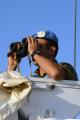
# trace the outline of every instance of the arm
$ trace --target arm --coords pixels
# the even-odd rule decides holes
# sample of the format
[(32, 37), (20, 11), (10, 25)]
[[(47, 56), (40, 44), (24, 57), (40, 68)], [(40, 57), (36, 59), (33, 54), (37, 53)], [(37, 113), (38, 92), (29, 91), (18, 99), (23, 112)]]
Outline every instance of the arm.
[(56, 61), (52, 61), (40, 55), (35, 54), (34, 57), (35, 60), (38, 64), (45, 72), (50, 78), (57, 80), (65, 79), (66, 74), (65, 70), (58, 64), (54, 62)]
[[(53, 79), (58, 80), (65, 79), (66, 74), (65, 70), (58, 64), (54, 62), (56, 61), (51, 61), (51, 60), (42, 55), (35, 54), (34, 56), (34, 60), (37, 62), (40, 67), (41, 68), (42, 68), (47, 75)], [(33, 40), (30, 36), (28, 39), (28, 49), (30, 56), (33, 52), (34, 51), (38, 48), (38, 44), (36, 40)]]

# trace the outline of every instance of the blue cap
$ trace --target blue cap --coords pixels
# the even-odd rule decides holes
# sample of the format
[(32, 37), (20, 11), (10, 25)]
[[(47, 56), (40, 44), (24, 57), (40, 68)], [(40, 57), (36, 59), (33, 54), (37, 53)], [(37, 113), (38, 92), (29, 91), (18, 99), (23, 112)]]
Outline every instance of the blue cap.
[(58, 44), (58, 38), (57, 37), (53, 32), (49, 31), (42, 31), (38, 32), (32, 35), (32, 37), (37, 38), (43, 38), (49, 41), (50, 40), (51, 40)]

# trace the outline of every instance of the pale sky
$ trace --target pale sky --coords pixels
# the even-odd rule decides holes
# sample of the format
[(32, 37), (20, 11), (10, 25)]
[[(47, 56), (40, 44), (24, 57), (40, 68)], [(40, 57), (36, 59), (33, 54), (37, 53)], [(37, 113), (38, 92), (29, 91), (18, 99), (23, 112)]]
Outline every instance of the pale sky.
[[(1, 63), (0, 69), (1, 71), (5, 71), (7, 67), (7, 57), (6, 57), (10, 43), (14, 41), (21, 41), (24, 37), (32, 34), (38, 31), (45, 30), (50, 30), (54, 32), (57, 36), (59, 39), (59, 51), (57, 57), (57, 58), (59, 62), (63, 62), (63, 61), (71, 63), (73, 66), (74, 62), (74, 0), (21, 0), (23, 1), (17, 0), (12, 0), (14, 1), (9, 0), (3, 1), (5, 0), (0, 0), (0, 42), (1, 40), (0, 49), (0, 65)], [(77, 72), (80, 79), (80, 57), (79, 53), (80, 49), (80, 44), (79, 40), (80, 34), (80, 27), (79, 20), (80, 22), (80, 17), (79, 12), (80, 14), (80, 9), (79, 4), (80, 6), (80, 0), (78, 0), (77, 15), (77, 62), (76, 67), (77, 65)], [(29, 67), (27, 62), (27, 58), (25, 58), (24, 60), (23, 58), (21, 65), (22, 73), (25, 74), (29, 75)], [(22, 67), (25, 66), (25, 68)]]

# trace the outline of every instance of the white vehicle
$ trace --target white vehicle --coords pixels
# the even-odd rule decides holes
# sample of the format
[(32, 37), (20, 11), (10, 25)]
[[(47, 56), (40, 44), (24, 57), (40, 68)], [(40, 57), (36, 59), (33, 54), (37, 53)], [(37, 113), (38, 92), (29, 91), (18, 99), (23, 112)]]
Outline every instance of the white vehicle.
[[(17, 90), (16, 89), (14, 93), (14, 89), (11, 94), (5, 94), (6, 95), (1, 103), (1, 100), (0, 103), (0, 120), (45, 120), (64, 119), (75, 119), (76, 117), (80, 112), (80, 81), (68, 81), (70, 80), (55, 81), (51, 79), (33, 78), (32, 77), (28, 79), (20, 76), (18, 73), (14, 72), (9, 72), (5, 75), (6, 74), (2, 74), (2, 76), (0, 76), (0, 82), (1, 80), (3, 81), (5, 80), (4, 86), (12, 86), (13, 79), (15, 81), (14, 83), (14, 87), (16, 84), (20, 84), (21, 82), (25, 82), (27, 85), (29, 81), (27, 80), (30, 80), (31, 86), (27, 87), (27, 89), (24, 88), (22, 91)], [(0, 96), (4, 96), (4, 95), (3, 93), (2, 95), (0, 91)], [(13, 77), (14, 75), (14, 78), (11, 78), (11, 76)], [(32, 85), (32, 90), (31, 88)], [(3, 76), (5, 77), (2, 77)], [(5, 79), (2, 79), (3, 78)], [(18, 81), (20, 82), (17, 82)]]

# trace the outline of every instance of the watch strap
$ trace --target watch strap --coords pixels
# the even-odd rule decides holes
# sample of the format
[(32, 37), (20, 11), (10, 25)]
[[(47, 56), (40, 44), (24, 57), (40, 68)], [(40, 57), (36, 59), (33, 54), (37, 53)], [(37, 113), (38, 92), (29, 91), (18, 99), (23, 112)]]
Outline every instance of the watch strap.
[(35, 56), (33, 55), (40, 54), (40, 50), (38, 49), (34, 50), (36, 51), (32, 51), (34, 52), (30, 55), (33, 57)]

